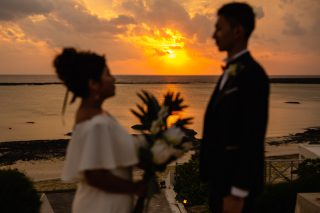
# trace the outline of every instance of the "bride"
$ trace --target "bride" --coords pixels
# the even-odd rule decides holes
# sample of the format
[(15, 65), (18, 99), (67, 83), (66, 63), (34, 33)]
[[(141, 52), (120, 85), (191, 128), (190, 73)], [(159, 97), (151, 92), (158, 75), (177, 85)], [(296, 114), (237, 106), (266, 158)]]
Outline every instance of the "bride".
[(139, 163), (136, 153), (132, 136), (106, 111), (101, 108), (102, 104), (104, 100), (115, 95), (114, 77), (110, 73), (104, 57), (88, 52), (78, 52), (72, 48), (65, 48), (62, 53), (55, 58), (54, 62), (54, 66), (59, 77), (70, 91), (74, 94), (73, 102), (76, 97), (82, 98), (81, 104), (76, 113), (76, 117), (72, 137), (68, 145), (65, 163), (62, 175), (62, 180), (68, 182), (79, 182), (72, 207), (72, 213), (86, 213), (90, 212), (99, 213), (127, 213), (131, 212), (133, 204), (133, 194), (140, 196), (145, 196), (147, 191), (147, 185), (143, 182), (132, 183), (132, 172), (131, 167)]

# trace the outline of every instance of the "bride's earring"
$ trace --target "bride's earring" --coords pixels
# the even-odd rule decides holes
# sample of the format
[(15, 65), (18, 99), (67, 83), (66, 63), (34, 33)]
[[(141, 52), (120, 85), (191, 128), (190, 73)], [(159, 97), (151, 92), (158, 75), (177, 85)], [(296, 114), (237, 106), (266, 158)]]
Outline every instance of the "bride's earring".
[(96, 93), (95, 98), (97, 101), (100, 97), (100, 95), (98, 94), (97, 95)]

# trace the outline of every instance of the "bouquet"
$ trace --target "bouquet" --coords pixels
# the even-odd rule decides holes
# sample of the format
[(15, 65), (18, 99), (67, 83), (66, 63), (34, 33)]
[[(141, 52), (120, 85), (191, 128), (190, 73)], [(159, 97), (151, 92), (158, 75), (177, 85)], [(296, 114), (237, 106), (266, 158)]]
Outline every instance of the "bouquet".
[[(136, 136), (134, 140), (139, 158), (140, 162), (139, 167), (145, 170), (143, 177), (143, 180), (147, 182), (148, 186), (147, 198), (145, 212), (147, 212), (150, 200), (153, 194), (160, 192), (155, 173), (158, 171), (164, 171), (167, 165), (181, 156), (192, 146), (192, 142), (183, 141), (185, 125), (190, 123), (191, 118), (183, 119), (179, 119), (170, 127), (168, 128), (167, 119), (173, 112), (182, 111), (182, 109), (188, 107), (181, 105), (183, 99), (179, 98), (180, 94), (174, 95), (174, 93), (169, 92), (165, 94), (164, 103), (160, 105), (154, 96), (143, 90), (142, 93), (137, 95), (144, 101), (145, 106), (136, 105), (142, 113), (131, 110), (140, 120), (142, 123), (131, 128), (142, 131), (143, 134)], [(136, 213), (142, 213), (144, 208), (145, 200), (144, 198), (139, 198), (133, 212)]]

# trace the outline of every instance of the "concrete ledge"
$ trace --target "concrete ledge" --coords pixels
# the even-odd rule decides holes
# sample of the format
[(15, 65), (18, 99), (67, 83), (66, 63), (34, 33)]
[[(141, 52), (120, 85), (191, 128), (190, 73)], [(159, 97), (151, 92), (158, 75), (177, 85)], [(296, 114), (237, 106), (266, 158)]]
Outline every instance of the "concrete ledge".
[(177, 204), (176, 205), (175, 196), (173, 194), (171, 189), (166, 189), (165, 191), (165, 195), (169, 205), (170, 209), (171, 209), (172, 213), (181, 213), (181, 212)]
[(173, 213), (187, 213), (187, 212), (183, 204), (182, 203), (178, 203), (175, 199), (175, 198), (177, 194), (174, 190), (174, 186), (173, 184), (175, 183), (174, 176), (174, 172), (175, 171), (171, 170), (168, 175), (168, 176), (166, 180), (166, 186), (165, 195), (169, 204), (170, 208), (171, 209)]
[(40, 196), (40, 201), (42, 201), (43, 202), (41, 208), (41, 213), (54, 213), (53, 209), (52, 208), (48, 199), (47, 198), (46, 194), (42, 193), (41, 198)]
[(178, 203), (178, 206), (181, 213), (187, 213), (187, 212), (183, 204), (182, 203)]

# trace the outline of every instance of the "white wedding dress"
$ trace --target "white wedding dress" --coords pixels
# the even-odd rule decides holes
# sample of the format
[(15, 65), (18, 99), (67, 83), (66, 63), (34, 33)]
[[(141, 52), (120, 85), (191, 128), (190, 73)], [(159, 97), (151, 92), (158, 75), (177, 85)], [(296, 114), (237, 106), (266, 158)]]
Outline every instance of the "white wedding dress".
[(78, 186), (73, 203), (72, 208), (72, 213), (127, 213), (131, 212), (133, 204), (133, 196), (130, 194), (123, 194), (109, 193), (94, 187), (88, 185), (84, 176), (84, 171), (98, 169), (107, 169), (114, 175), (126, 180), (132, 180), (132, 173), (131, 166), (138, 164), (138, 159), (132, 137), (114, 118), (109, 115), (99, 114), (88, 120), (74, 126), (72, 137), (68, 145), (65, 162), (62, 175), (62, 180), (68, 182), (78, 182)]

